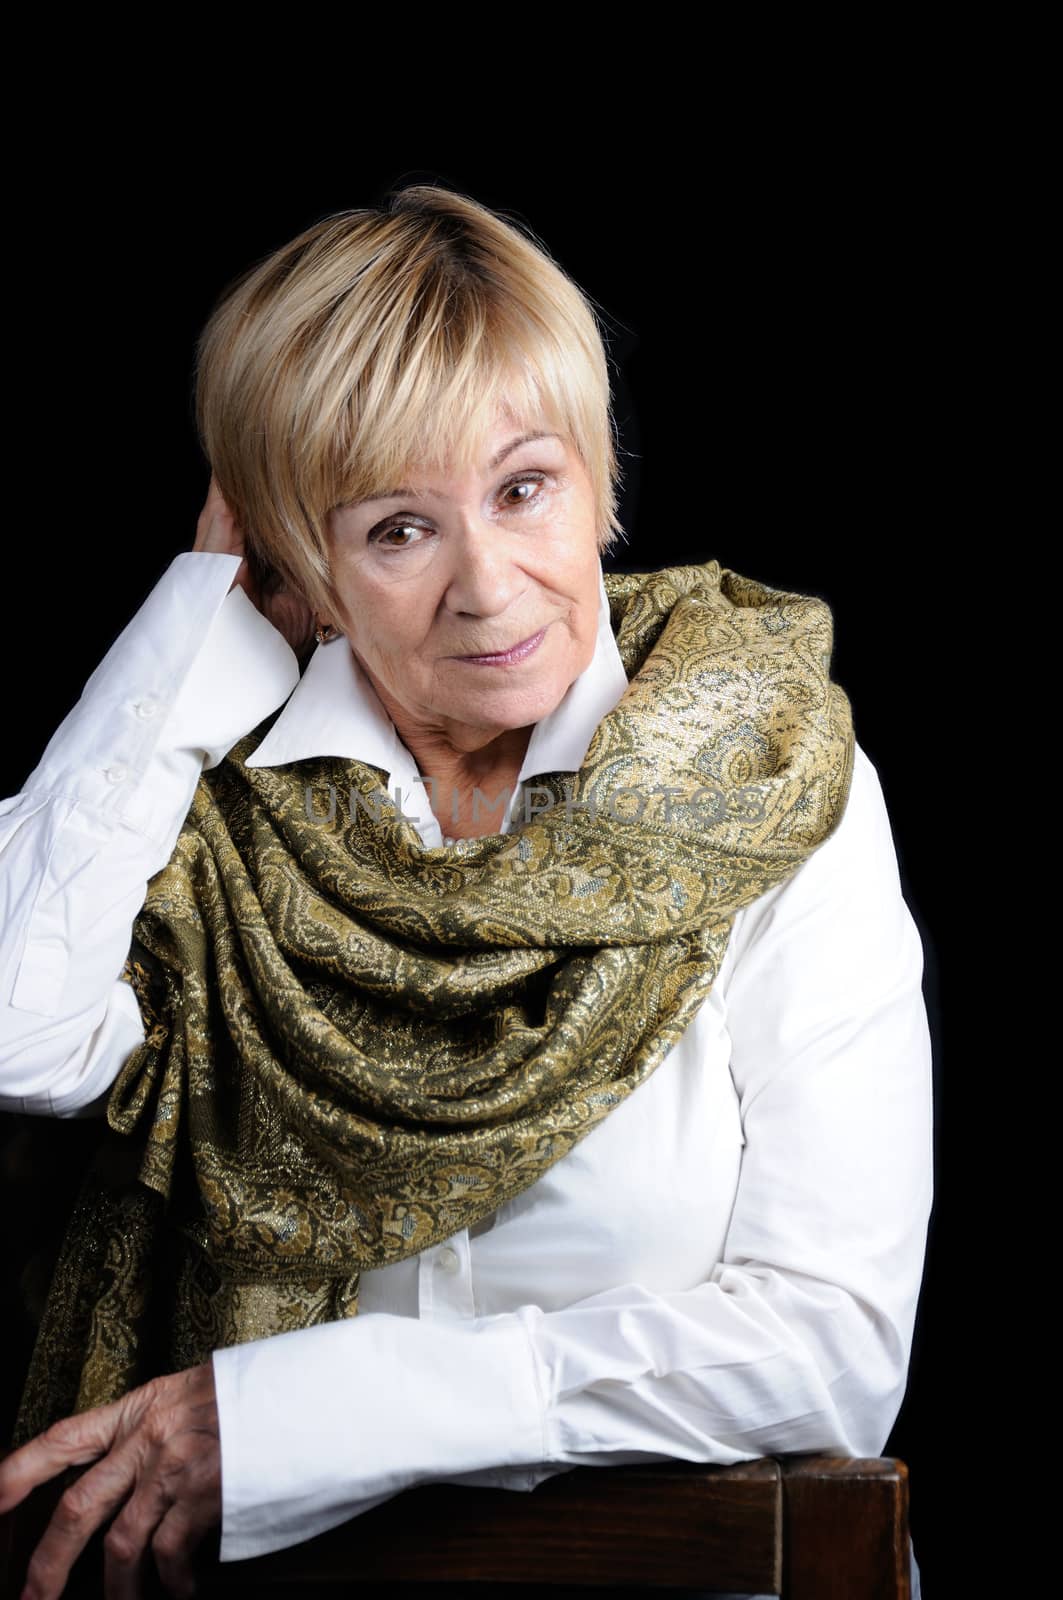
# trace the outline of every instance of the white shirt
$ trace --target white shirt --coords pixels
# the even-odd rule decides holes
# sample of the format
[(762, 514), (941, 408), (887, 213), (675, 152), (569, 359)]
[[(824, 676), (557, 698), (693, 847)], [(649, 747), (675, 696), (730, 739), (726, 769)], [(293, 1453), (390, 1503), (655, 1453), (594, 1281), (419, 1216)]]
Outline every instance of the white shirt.
[[(570, 1467), (673, 1459), (722, 1464), (789, 1452), (881, 1455), (904, 1397), (932, 1198), (932, 1082), (920, 936), (902, 896), (888, 816), (876, 770), (858, 743), (848, 804), (834, 832), (789, 879), (737, 914), (721, 974), (687, 1030), (652, 1076), (533, 1185), (480, 1224), (411, 1259), (362, 1274), (358, 1316), (214, 1352), (222, 1456), (222, 1562), (298, 1543), (422, 1481), (465, 1482), (525, 1490)], [(303, 674), (286, 640), (232, 583), (239, 557), (190, 551), (177, 555), (91, 677), (19, 794), (0, 803), (0, 1108), (61, 1116), (100, 1113), (118, 1069), (144, 1035), (135, 995), (119, 976), (149, 877), (167, 864), (200, 776), (273, 709), (285, 707), (249, 765), (272, 765), (321, 754), (360, 759), (380, 768), (428, 848), (444, 842), (413, 760), (344, 640), (316, 648)], [(577, 771), (596, 726), (627, 685), (601, 585), (596, 655), (554, 712), (534, 728), (503, 832), (522, 820), (524, 784), (543, 771)]]

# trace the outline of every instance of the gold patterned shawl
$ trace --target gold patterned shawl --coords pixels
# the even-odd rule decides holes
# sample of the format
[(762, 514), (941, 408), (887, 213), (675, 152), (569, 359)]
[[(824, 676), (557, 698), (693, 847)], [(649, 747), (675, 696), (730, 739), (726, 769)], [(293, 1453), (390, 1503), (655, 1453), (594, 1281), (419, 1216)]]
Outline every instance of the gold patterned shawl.
[(124, 973), (137, 994), (147, 1034), (112, 1084), (104, 1133), (59, 1255), (23, 1394), (16, 1444), (60, 1417), (116, 1398), (151, 1376), (206, 1361), (215, 1348), (357, 1313), (359, 1272), (411, 1257), (479, 1221), (533, 1183), (653, 1073), (702, 1005), (721, 967), (735, 912), (790, 876), (834, 829), (847, 801), (854, 751), (850, 701), (830, 676), (833, 615), (822, 599), (776, 590), (713, 562), (604, 578), (613, 629), (630, 684), (596, 729), (578, 774), (544, 774), (530, 816), (501, 833), (426, 850), (412, 822), (383, 801), (380, 768), (325, 756), (275, 768), (246, 767), (277, 711), (202, 775), (169, 863), (150, 880)]

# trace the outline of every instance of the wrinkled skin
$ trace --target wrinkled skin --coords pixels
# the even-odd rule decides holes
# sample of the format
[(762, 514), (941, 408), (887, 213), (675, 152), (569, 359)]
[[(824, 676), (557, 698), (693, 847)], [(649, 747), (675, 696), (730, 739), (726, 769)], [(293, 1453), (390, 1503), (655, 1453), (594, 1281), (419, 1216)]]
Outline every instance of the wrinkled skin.
[(65, 1490), (27, 1569), (23, 1600), (54, 1600), (62, 1594), (72, 1566), (95, 1531), (113, 1517), (104, 1539), (104, 1593), (107, 1600), (139, 1600), (146, 1567), (153, 1561), (166, 1592), (181, 1598), (195, 1594), (192, 1559), (203, 1538), (221, 1522), (221, 1465), (217, 1407), (212, 1363), (154, 1379), (113, 1403), (63, 1419), (0, 1461), (0, 1513), (13, 1509), (35, 1488), (69, 1467), (93, 1463)]

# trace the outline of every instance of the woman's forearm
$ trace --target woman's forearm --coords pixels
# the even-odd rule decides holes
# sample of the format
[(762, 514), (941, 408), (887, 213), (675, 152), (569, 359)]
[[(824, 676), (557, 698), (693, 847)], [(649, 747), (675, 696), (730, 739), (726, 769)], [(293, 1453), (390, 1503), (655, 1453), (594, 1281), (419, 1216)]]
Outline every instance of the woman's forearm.
[(169, 858), (203, 768), (216, 765), (239, 738), (286, 698), (298, 680), (298, 664), (288, 644), (239, 589), (229, 590), (239, 559), (233, 556), (186, 551), (175, 558), (91, 677), (20, 792), (0, 805), (0, 1109), (60, 1116), (77, 1114), (104, 1093), (143, 1032), (133, 994), (119, 979), (148, 880)]

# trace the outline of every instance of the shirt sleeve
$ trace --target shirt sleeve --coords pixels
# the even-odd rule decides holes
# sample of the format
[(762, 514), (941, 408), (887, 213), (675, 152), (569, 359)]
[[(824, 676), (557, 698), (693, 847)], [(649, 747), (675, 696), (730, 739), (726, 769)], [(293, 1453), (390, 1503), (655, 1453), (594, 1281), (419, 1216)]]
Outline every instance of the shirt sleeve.
[(94, 671), (19, 794), (0, 803), (0, 1110), (60, 1116), (98, 1112), (123, 1062), (144, 1037), (136, 996), (120, 977), (149, 879), (168, 862), (202, 772), (218, 764), (239, 739), (288, 697), (300, 677), (297, 659), (284, 637), (233, 582), (240, 556), (188, 550), (177, 555)]
[[(836, 830), (794, 875), (740, 914), (721, 976), (745, 1141), (738, 1187), (723, 1256), (705, 1281), (660, 1294), (631, 1281), (549, 1313), (531, 1302), (509, 1312), (453, 1324), (375, 1312), (214, 1352), (224, 1485), (221, 1560), (242, 1559), (305, 1540), (417, 1483), (506, 1468), (619, 1464), (674, 1459), (720, 1464), (795, 1451), (869, 1457), (882, 1452), (904, 1395), (932, 1201), (932, 1087), (930, 1038), (922, 992), (923, 947), (902, 893), (883, 793), (874, 766), (858, 746), (849, 800)], [(498, 1483), (531, 1488), (544, 1474), (511, 1472)]]

